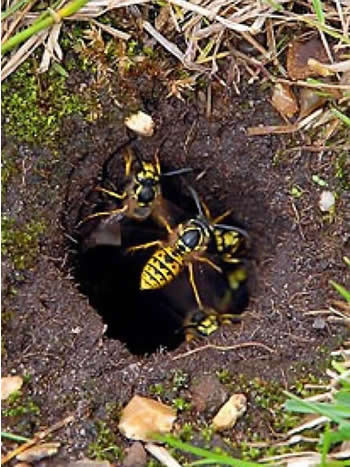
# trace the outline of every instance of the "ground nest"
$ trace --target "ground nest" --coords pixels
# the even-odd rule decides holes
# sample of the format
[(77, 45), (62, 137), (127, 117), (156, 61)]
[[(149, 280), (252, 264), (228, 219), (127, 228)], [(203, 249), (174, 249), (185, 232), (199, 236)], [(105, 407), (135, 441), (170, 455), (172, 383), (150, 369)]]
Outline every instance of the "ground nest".
[[(304, 268), (306, 236), (312, 240), (307, 249), (309, 255), (318, 242), (313, 243), (322, 233), (319, 220), (304, 229), (296, 219), (289, 191), (293, 183), (304, 184), (311, 175), (313, 161), (307, 156), (301, 160), (276, 162), (278, 139), (272, 136), (256, 139), (247, 137), (242, 124), (249, 114), (250, 124), (261, 122), (267, 115), (264, 100), (251, 101), (255, 114), (248, 108), (242, 111), (239, 107), (248, 96), (233, 101), (221, 120), (208, 121), (195, 105), (167, 104), (161, 109), (162, 122), (154, 138), (149, 140), (139, 138), (134, 144), (146, 160), (151, 160), (155, 152), (159, 149), (163, 171), (183, 167), (192, 167), (191, 183), (215, 215), (232, 207), (234, 219), (247, 228), (252, 238), (249, 256), (249, 290), (252, 302), (247, 314), (252, 316), (241, 324), (220, 330), (225, 338), (246, 329), (246, 336), (256, 337), (262, 331), (264, 336), (262, 342), (269, 343), (276, 338), (272, 330), (276, 322), (283, 322), (284, 332), (292, 336), (293, 345), (284, 339), (280, 344), (289, 353), (293, 347), (299, 347), (302, 340), (307, 341), (312, 333), (325, 336), (329, 331), (313, 330), (311, 322), (304, 319), (302, 312), (317, 301), (321, 307), (322, 293), (315, 284), (315, 296), (310, 298), (304, 284), (311, 280), (308, 268)], [(81, 291), (88, 296), (91, 304), (99, 312), (107, 326), (107, 337), (121, 339), (131, 351), (139, 354), (153, 352), (161, 346), (174, 350), (184, 341), (180, 322), (162, 292), (138, 293), (138, 282), (142, 268), (150, 252), (127, 256), (120, 254), (119, 246), (113, 246), (113, 225), (106, 235), (110, 237), (100, 245), (98, 241), (100, 220), (91, 221), (76, 235), (76, 225), (87, 215), (100, 210), (112, 209), (116, 205), (92, 190), (98, 185), (120, 186), (123, 175), (122, 147), (130, 142), (128, 134), (123, 131), (123, 139), (108, 154), (98, 155), (99, 165), (98, 169), (85, 158), (83, 164), (73, 171), (70, 182), (71, 189), (67, 203), (68, 211), (65, 221), (69, 235), (78, 240), (78, 250), (73, 252), (73, 270)], [(165, 183), (165, 196), (178, 206), (190, 205), (185, 184), (190, 179), (188, 175)], [(140, 226), (125, 226), (126, 236), (132, 245), (164, 236), (164, 232), (154, 232), (154, 227), (146, 222)], [(189, 293), (185, 278), (166, 288), (172, 298), (187, 297)], [(217, 101), (217, 105), (228, 106), (228, 98)], [(308, 263), (315, 273), (317, 260)], [(183, 308), (193, 306), (184, 300)], [(84, 171), (85, 184), (79, 175)], [(272, 335), (266, 336), (270, 328)]]
[[(110, 200), (106, 194), (98, 196), (94, 188), (87, 196), (78, 212), (77, 227), (70, 235), (76, 234), (79, 248), (73, 258), (73, 270), (82, 292), (86, 294), (107, 325), (107, 336), (119, 339), (126, 343), (130, 351), (143, 354), (158, 350), (162, 346), (171, 351), (184, 341), (186, 324), (190, 324), (190, 316), (200, 314), (185, 268), (176, 277), (174, 281), (162, 288), (144, 291), (140, 291), (140, 278), (144, 266), (154, 250), (143, 250), (132, 253), (127, 252), (128, 247), (156, 240), (167, 241), (167, 233), (151, 217), (141, 222), (118, 214), (98, 217), (97, 213), (109, 211)], [(242, 253), (248, 249), (242, 246), (237, 252), (236, 257), (241, 259), (241, 264), (223, 265), (225, 272), (219, 273), (206, 264), (193, 262), (196, 286), (204, 307), (217, 309), (221, 302), (222, 313), (240, 314), (248, 304), (249, 294), (245, 277), (236, 291), (229, 288), (227, 277), (229, 273), (249, 270), (247, 254), (243, 259)], [(186, 183), (190, 183), (188, 173), (184, 181), (164, 177), (162, 183), (162, 196), (161, 209), (174, 229), (178, 224), (200, 215)], [(119, 148), (109, 156), (102, 168), (100, 181), (103, 186), (116, 190), (116, 186), (123, 187), (125, 181), (120, 180), (119, 173), (123, 163), (123, 156), (126, 148), (140, 156), (143, 141), (132, 140), (130, 144)], [(206, 256), (216, 264), (219, 258), (211, 241)], [(242, 225), (230, 215), (225, 218), (225, 223), (242, 229)], [(134, 157), (133, 170), (141, 170), (140, 162)], [(115, 307), (123, 306), (128, 312), (119, 314)], [(163, 173), (174, 171), (174, 167), (163, 168)], [(220, 202), (214, 202), (213, 207), (217, 212)], [(195, 179), (195, 173), (191, 173), (191, 179)], [(112, 202), (110, 209), (117, 208)], [(233, 295), (228, 299), (228, 290)], [(122, 205), (119, 200), (117, 207)]]

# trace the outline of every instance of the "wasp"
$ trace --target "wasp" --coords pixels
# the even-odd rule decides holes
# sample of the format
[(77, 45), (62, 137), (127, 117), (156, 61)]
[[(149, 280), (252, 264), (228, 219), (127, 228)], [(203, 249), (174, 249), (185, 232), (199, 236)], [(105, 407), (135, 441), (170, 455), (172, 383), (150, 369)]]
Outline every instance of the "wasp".
[(134, 251), (158, 246), (159, 247), (145, 264), (141, 274), (140, 290), (153, 289), (159, 289), (172, 282), (187, 266), (189, 274), (189, 279), (197, 304), (201, 310), (203, 307), (194, 278), (194, 274), (193, 263), (196, 261), (208, 264), (212, 268), (222, 274), (222, 268), (210, 260), (206, 254), (215, 234), (215, 229), (226, 231), (232, 231), (243, 232), (243, 230), (236, 227), (213, 223), (204, 214), (196, 192), (193, 188), (188, 187), (196, 203), (198, 214), (196, 218), (192, 218), (185, 222), (180, 224), (174, 229), (170, 229), (167, 241), (156, 240), (129, 248), (128, 251)]
[[(129, 146), (125, 150), (125, 175), (127, 182), (124, 190), (121, 194), (101, 187), (96, 187), (95, 190), (106, 194), (115, 199), (121, 201), (122, 207), (108, 211), (101, 211), (90, 215), (81, 221), (78, 225), (90, 219), (102, 216), (117, 217), (120, 221), (123, 217), (141, 222), (152, 216), (158, 224), (165, 227), (169, 233), (171, 228), (165, 214), (163, 214), (162, 205), (163, 199), (161, 191), (161, 181), (162, 177), (184, 174), (192, 171), (192, 168), (184, 168), (164, 173), (161, 172), (160, 162), (158, 155), (158, 151), (155, 153), (153, 162), (146, 162), (139, 156), (137, 152), (133, 152)], [(138, 168), (134, 167), (138, 164)]]
[(215, 218), (213, 218), (207, 205), (202, 200), (201, 205), (206, 216), (214, 226), (213, 231), (213, 235), (215, 242), (215, 248), (222, 261), (233, 264), (241, 262), (235, 255), (235, 254), (243, 242), (243, 238), (249, 239), (248, 233), (243, 229), (219, 223), (231, 214), (232, 210), (228, 210), (221, 215)]
[(245, 268), (241, 266), (233, 270), (226, 273), (227, 285), (226, 289), (223, 295), (216, 300), (215, 307), (206, 307), (202, 309), (197, 308), (192, 311), (185, 317), (183, 329), (185, 333), (186, 342), (189, 342), (195, 338), (200, 337), (208, 337), (217, 331), (221, 325), (231, 324), (235, 321), (239, 321), (239, 314), (247, 304), (248, 300), (247, 290), (245, 288), (245, 283), (247, 279), (247, 272)]

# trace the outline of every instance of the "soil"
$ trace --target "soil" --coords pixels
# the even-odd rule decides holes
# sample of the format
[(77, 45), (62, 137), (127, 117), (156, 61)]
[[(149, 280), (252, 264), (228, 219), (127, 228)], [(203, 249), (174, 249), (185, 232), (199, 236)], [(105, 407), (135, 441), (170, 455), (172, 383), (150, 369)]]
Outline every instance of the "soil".
[[(23, 390), (40, 408), (40, 415), (20, 419), (5, 418), (4, 429), (30, 436), (41, 426), (50, 426), (71, 413), (75, 416), (74, 424), (59, 431), (56, 437), (63, 442), (63, 455), (73, 459), (82, 455), (96, 436), (95, 420), (105, 418), (107, 403), (116, 403), (120, 409), (136, 393), (150, 396), (150, 385), (165, 383), (180, 370), (190, 381), (195, 376), (227, 369), (234, 376), (243, 375), (248, 379), (258, 377), (263, 381), (276, 381), (287, 387), (307, 373), (320, 374), (328, 353), (337, 347), (346, 334), (343, 326), (325, 323), (318, 327), (315, 317), (305, 315), (306, 311), (324, 309), (337, 295), (329, 284), (330, 278), (344, 284), (348, 278), (342, 258), (349, 250), (349, 232), (346, 227), (345, 208), (349, 203), (349, 195), (344, 192), (337, 202), (336, 214), (332, 222), (327, 222), (317, 206), (322, 188), (311, 181), (314, 174), (328, 181), (330, 189), (336, 186), (333, 154), (326, 151), (321, 158), (317, 153), (303, 150), (283, 151), (288, 141), (281, 136), (247, 137), (246, 128), (263, 124), (278, 124), (281, 120), (269, 103), (268, 94), (243, 82), (240, 95), (227, 93), (214, 84), (212, 114), (207, 119), (205, 95), (201, 92), (184, 101), (167, 97), (165, 88), (145, 107), (157, 123), (153, 138), (138, 138), (133, 143), (149, 161), (159, 147), (162, 167), (167, 170), (183, 167), (192, 167), (195, 173), (172, 180), (171, 200), (181, 206), (188, 202), (185, 184), (188, 180), (215, 215), (232, 208), (236, 220), (247, 229), (251, 237), (251, 247), (247, 253), (249, 304), (240, 323), (222, 327), (207, 340), (187, 344), (175, 330), (171, 311), (162, 309), (161, 297), (143, 298), (127, 295), (129, 275), (142, 261), (139, 256), (121, 260), (113, 246), (93, 248), (86, 242), (99, 220), (86, 223), (82, 234), (76, 226), (87, 214), (114, 205), (92, 188), (120, 180), (123, 173), (122, 147), (130, 142), (130, 135), (122, 123), (123, 112), (113, 104), (96, 123), (89, 123), (79, 118), (67, 118), (61, 130), (59, 156), (43, 148), (23, 146), (5, 137), (5, 149), (21, 170), (16, 182), (8, 186), (3, 211), (20, 222), (29, 222), (34, 211), (45, 223), (46, 229), (40, 240), (40, 252), (31, 267), (20, 273), (16, 272), (7, 259), (3, 258), (4, 307), (10, 316), (4, 326), (3, 374), (15, 373), (31, 375)], [(186, 356), (187, 350), (198, 348), (207, 343), (226, 346), (248, 343), (256, 344), (227, 351), (208, 348)], [(134, 86), (142, 97), (150, 93), (148, 80), (135, 79)], [(148, 241), (148, 227), (132, 227), (133, 234)], [(295, 184), (304, 191), (298, 200), (289, 194)], [(118, 444), (125, 449), (130, 443), (118, 434)], [(300, 135), (295, 135), (294, 146), (305, 144)], [(269, 428), (265, 427), (265, 437), (270, 436)], [(198, 419), (193, 412), (188, 418)]]

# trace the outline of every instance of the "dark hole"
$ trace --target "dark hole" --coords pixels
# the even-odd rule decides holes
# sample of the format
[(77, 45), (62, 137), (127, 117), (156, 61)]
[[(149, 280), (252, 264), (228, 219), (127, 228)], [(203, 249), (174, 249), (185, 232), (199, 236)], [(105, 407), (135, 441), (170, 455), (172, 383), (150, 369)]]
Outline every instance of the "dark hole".
[[(154, 252), (155, 248), (129, 253), (124, 250), (130, 246), (161, 239), (166, 239), (167, 234), (164, 229), (160, 229), (152, 220), (140, 223), (126, 219), (121, 221), (101, 217), (87, 221), (81, 232), (80, 247), (75, 263), (75, 274), (82, 292), (88, 296), (91, 304), (98, 311), (107, 327), (106, 337), (118, 339), (124, 343), (133, 354), (149, 354), (162, 347), (173, 350), (184, 341), (184, 326), (186, 316), (196, 309), (196, 303), (189, 283), (187, 269), (181, 272), (174, 281), (162, 289), (140, 291), (140, 279), (142, 270), (146, 262)], [(224, 296), (228, 286), (226, 278), (205, 264), (195, 262), (195, 278), (201, 298), (206, 306), (215, 307), (217, 300)], [(192, 200), (183, 195), (184, 188), (179, 181), (166, 180), (166, 189), (162, 191), (168, 199), (180, 206), (187, 206), (187, 210), (182, 212), (183, 217), (176, 222), (196, 216), (196, 209)], [(231, 300), (231, 308), (240, 313), (248, 303), (248, 291), (244, 283)], [(97, 211), (106, 210), (106, 203), (97, 206)], [(167, 167), (162, 170), (172, 170)], [(122, 247), (119, 245), (122, 238)]]

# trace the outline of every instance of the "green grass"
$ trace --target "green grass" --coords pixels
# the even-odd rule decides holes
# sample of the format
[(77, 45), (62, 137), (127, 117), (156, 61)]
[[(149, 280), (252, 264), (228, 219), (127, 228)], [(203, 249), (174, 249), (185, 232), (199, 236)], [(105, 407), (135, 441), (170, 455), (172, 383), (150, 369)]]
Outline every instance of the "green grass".
[[(320, 436), (319, 445), (322, 456), (321, 466), (331, 465), (327, 460), (327, 456), (332, 447), (346, 441), (350, 441), (350, 372), (345, 366), (338, 362), (334, 363), (339, 375), (338, 381), (339, 387), (333, 396), (331, 402), (312, 402), (301, 399), (287, 392), (286, 393), (291, 399), (286, 402), (285, 406), (287, 410), (294, 412), (309, 414), (316, 414), (325, 416), (330, 420), (330, 424), (326, 426), (323, 432)], [(339, 465), (350, 465), (346, 464), (339, 463)]]
[(338, 118), (342, 121), (349, 127), (350, 127), (350, 118), (348, 117), (344, 114), (338, 110), (333, 108), (332, 110), (331, 108), (332, 113)]
[(321, 0), (312, 0), (313, 7), (315, 11), (317, 18), (320, 23), (324, 25), (325, 23), (325, 16)]
[(193, 465), (208, 465), (213, 464), (240, 467), (256, 467), (260, 465), (254, 462), (250, 462), (232, 458), (231, 456), (223, 454), (216, 453), (212, 451), (197, 447), (192, 445), (188, 443), (183, 442), (176, 438), (172, 436), (168, 435), (160, 435), (155, 438), (165, 443), (172, 447), (180, 450), (197, 456), (203, 459), (198, 461), (190, 463)]
[[(350, 290), (348, 290), (343, 286), (332, 280), (330, 280), (330, 283), (344, 299), (349, 305), (350, 303)], [(344, 256), (343, 260), (346, 265), (350, 268), (350, 259), (346, 256)]]

